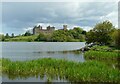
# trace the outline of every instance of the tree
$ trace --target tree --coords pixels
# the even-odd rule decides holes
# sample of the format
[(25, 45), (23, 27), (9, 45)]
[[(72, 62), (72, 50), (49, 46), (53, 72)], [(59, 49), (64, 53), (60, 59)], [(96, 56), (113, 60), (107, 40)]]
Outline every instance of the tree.
[(0, 41), (5, 41), (5, 37), (4, 34), (0, 34)]
[[(69, 30), (69, 35), (71, 35), (74, 39), (78, 39), (81, 40), (81, 37), (84, 37), (82, 36), (83, 35), (83, 33), (85, 34), (85, 31), (83, 29), (79, 27), (74, 27), (74, 29)], [(84, 32), (83, 31), (84, 31)]]
[(83, 31), (83, 29), (79, 27), (76, 27), (72, 30), (74, 30), (78, 33), (81, 34)]
[(39, 33), (39, 34), (35, 40), (36, 41), (46, 41), (46, 38), (44, 34), (43, 33)]
[(12, 39), (14, 37), (14, 33), (12, 33), (11, 35)]
[(59, 30), (55, 30), (57, 31), (54, 31), (51, 38), (52, 38), (52, 41), (57, 42), (63, 42), (67, 41), (67, 36), (66, 38), (67, 34), (67, 31)]
[(6, 32), (5, 38), (10, 38), (9, 34), (7, 33)]
[(28, 31), (26, 32), (25, 32), (24, 36), (31, 36), (32, 34)]
[(103, 22), (96, 24), (96, 26), (91, 30), (87, 33), (86, 38), (87, 43), (97, 43), (103, 45), (110, 44), (111, 40), (112, 40), (111, 35), (110, 35), (114, 28), (113, 24), (109, 21), (103, 21)]
[(83, 29), (82, 34), (86, 35), (86, 30), (85, 32)]
[(116, 29), (112, 34), (112, 38), (113, 42), (112, 45), (118, 48), (120, 48), (120, 29)]

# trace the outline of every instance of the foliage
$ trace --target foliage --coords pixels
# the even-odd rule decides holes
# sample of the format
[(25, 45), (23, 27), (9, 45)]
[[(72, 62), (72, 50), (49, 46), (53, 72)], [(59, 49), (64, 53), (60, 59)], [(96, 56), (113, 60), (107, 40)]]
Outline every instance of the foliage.
[(113, 46), (118, 47), (116, 48), (120, 48), (120, 29), (116, 29), (112, 34)]
[(111, 33), (114, 29), (114, 27), (111, 22), (107, 21), (104, 21), (104, 22), (96, 24), (96, 26), (91, 30), (87, 33), (86, 39), (87, 43), (97, 43), (103, 45), (110, 44), (112, 39), (111, 38), (110, 33), (111, 35)]
[(5, 38), (10, 38), (9, 34), (7, 33), (6, 32)]
[(114, 49), (108, 46), (99, 46), (98, 45), (91, 47), (90, 51), (91, 50), (98, 51), (108, 52), (106, 51), (110, 52), (108, 51), (113, 51)]
[(120, 73), (118, 69), (115, 69), (111, 68), (103, 63), (95, 61), (89, 61), (82, 63), (78, 62), (80, 63), (72, 62), (73, 61), (60, 60), (48, 58), (43, 58), (45, 59), (41, 59), (29, 61), (19, 62), (21, 61), (11, 62), (10, 60), (4, 59), (2, 61), (2, 72), (9, 75), (9, 78), (14, 79), (17, 77), (21, 77), (20, 78), (24, 77), (26, 78), (30, 76), (37, 76), (35, 77), (41, 76), (39, 77), (43, 78), (45, 74), (48, 77), (53, 78), (60, 77), (60, 79), (66, 79), (70, 81), (71, 82), (112, 82), (116, 83), (119, 82), (120, 78), (120, 76), (119, 78)]
[(52, 37), (52, 41), (57, 42), (65, 42), (70, 38), (72, 38), (66, 35), (68, 35), (68, 31), (60, 30), (56, 30), (58, 31), (53, 32), (51, 39)]
[(83, 41), (81, 42), (85, 41), (85, 31), (78, 27), (79, 28), (76, 28), (69, 30), (64, 31), (66, 30), (56, 30), (52, 33), (47, 33), (49, 34), (45, 33), (39, 33), (39, 35), (32, 35), (28, 30), (26, 33), (21, 36), (22, 35), (18, 36), (14, 36), (14, 35), (13, 33), (11, 37), (13, 38), (8, 38), (4, 37), (7, 39), (2, 41), (28, 41), (26, 42), (40, 41), (55, 42), (78, 42)]
[(70, 34), (76, 39), (80, 39), (80, 33), (81, 35), (83, 30), (81, 28), (77, 27), (72, 30), (70, 30)]
[(83, 31), (81, 28), (75, 28), (77, 29), (65, 30), (67, 31), (61, 30), (57, 30), (52, 33), (53, 34), (48, 34), (40, 33), (36, 39), (34, 40), (37, 41), (46, 41), (59, 42), (71, 42), (76, 41), (74, 42), (79, 41), (77, 42), (81, 41), (85, 41), (85, 37), (83, 33), (82, 35)]
[(12, 32), (11, 37), (14, 38), (14, 33), (13, 34)]
[(52, 36), (52, 41), (56, 41), (55, 42), (57, 41), (64, 42), (68, 42), (79, 41), (77, 42), (81, 41), (85, 41), (85, 37), (83, 33), (82, 35), (83, 31), (81, 28), (73, 28), (75, 29), (65, 30), (67, 31), (62, 30), (58, 30), (53, 33)]
[(32, 34), (28, 31), (26, 32), (25, 32), (24, 36), (31, 36)]
[(45, 41), (46, 39), (45, 35), (43, 33), (39, 33), (39, 34), (35, 40), (36, 41)]
[(15, 41), (22, 41), (29, 42), (33, 42), (37, 36), (38, 35), (34, 35), (30, 36), (15, 36), (14, 38), (10, 38), (5, 40), (6, 42), (6, 40), (14, 42)]
[(0, 34), (0, 41), (5, 41), (5, 36), (2, 34)]
[(99, 51), (94, 51), (90, 50), (90, 51), (85, 52), (84, 56), (86, 57), (84, 58), (95, 59), (100, 59), (98, 60), (102, 59), (107, 60), (112, 60), (110, 59), (114, 60), (118, 60), (116, 59), (120, 58), (120, 53), (113, 52), (109, 52)]

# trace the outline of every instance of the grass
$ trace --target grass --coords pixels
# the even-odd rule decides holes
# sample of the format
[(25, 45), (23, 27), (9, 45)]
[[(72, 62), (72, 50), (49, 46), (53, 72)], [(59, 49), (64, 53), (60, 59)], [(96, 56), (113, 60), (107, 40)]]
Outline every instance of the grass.
[(34, 76), (38, 77), (40, 75), (41, 78), (43, 78), (45, 74), (50, 80), (51, 78), (51, 80), (58, 76), (62, 79), (64, 79), (68, 80), (72, 82), (116, 82), (114, 83), (120, 82), (120, 71), (117, 69), (110, 68), (110, 67), (101, 62), (95, 61), (89, 61), (82, 63), (78, 63), (70, 61), (64, 60), (60, 60), (48, 58), (44, 58), (42, 59), (35, 60), (29, 61), (25, 61), (23, 62), (19, 61), (13, 62), (7, 59), (2, 59), (2, 73), (9, 75), (9, 78), (13, 79), (17, 77), (27, 77)]
[(112, 52), (108, 52), (98, 51), (94, 51), (90, 50), (90, 51), (85, 52), (84, 57), (90, 59), (95, 59), (102, 60), (100, 59), (105, 60), (118, 60), (116, 59), (120, 58), (120, 53)]
[(97, 46), (93, 46), (90, 50), (96, 51), (107, 52), (113, 52), (120, 53), (120, 49), (119, 49), (114, 46), (101, 46), (95, 45)]
[(112, 48), (108, 46), (100, 46), (96, 45), (98, 46), (94, 46), (90, 49), (96, 51), (101, 51), (105, 52), (108, 51), (112, 51)]
[(12, 38), (9, 38), (4, 41), (8, 41), (15, 42), (13, 41), (18, 42), (16, 41), (21, 42), (34, 42), (34, 41), (37, 37), (37, 35), (34, 35), (30, 36), (20, 36)]
[(86, 60), (96, 60), (104, 63), (107, 64), (107, 65), (113, 67), (111, 68), (116, 68), (120, 69), (120, 65), (119, 61), (120, 59), (120, 55), (119, 50), (114, 49), (107, 46), (94, 46), (91, 48), (92, 49), (84, 53), (84, 56)]

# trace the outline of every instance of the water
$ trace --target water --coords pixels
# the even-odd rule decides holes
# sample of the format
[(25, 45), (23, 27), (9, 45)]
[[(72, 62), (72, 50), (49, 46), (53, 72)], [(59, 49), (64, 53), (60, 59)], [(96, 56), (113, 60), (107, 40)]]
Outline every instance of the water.
[(68, 51), (73, 50), (80, 49), (80, 48), (85, 46), (85, 43), (83, 42), (3, 42), (2, 45), (2, 56), (3, 58), (7, 58), (13, 61), (20, 61), (31, 60), (41, 58), (50, 58), (65, 59), (73, 61), (82, 62), (84, 62), (84, 59), (82, 53), (81, 54), (69, 53), (70, 52), (64, 53), (60, 51)]
[[(2, 50), (0, 50), (1, 51), (3, 52), (0, 52), (2, 54), (2, 58), (7, 58), (11, 60), (12, 61), (19, 61), (32, 60), (40, 58), (52, 58), (61, 59), (65, 59), (70, 61), (83, 62), (85, 61), (82, 53), (77, 54), (79, 53), (68, 52), (64, 52), (64, 51), (68, 51), (75, 50), (79, 49), (85, 46), (85, 43), (83, 42), (3, 42), (2, 45)], [(29, 77), (25, 78), (23, 77), (19, 78), (11, 79), (10, 76), (3, 74), (2, 77), (2, 81), (5, 82), (45, 82), (47, 81), (47, 77), (43, 77), (42, 79), (39, 77), (35, 78), (37, 77)], [(67, 80), (61, 79), (59, 79), (59, 76), (57, 79), (53, 79), (52, 81), (57, 82), (67, 82)]]
[[(5, 82), (48, 82), (48, 78), (49, 79), (45, 74), (44, 77), (36, 76), (38, 77), (35, 76), (31, 77), (33, 76), (29, 77), (21, 77), (13, 78), (6, 76), (8, 75), (3, 75), (2, 77), (2, 81)], [(64, 79), (60, 79), (60, 77), (56, 77), (52, 79), (51, 78), (52, 82), (70, 82)]]

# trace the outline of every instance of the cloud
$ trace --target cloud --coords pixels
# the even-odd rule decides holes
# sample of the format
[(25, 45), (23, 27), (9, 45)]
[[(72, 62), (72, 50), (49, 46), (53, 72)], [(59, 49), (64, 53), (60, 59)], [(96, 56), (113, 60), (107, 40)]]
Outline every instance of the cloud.
[(118, 2), (120, 0), (96, 0), (98, 1), (94, 0), (74, 0), (76, 1), (72, 0), (56, 0), (58, 1), (54, 0), (16, 0), (18, 1), (14, 0), (0, 0), (3, 2)]
[(24, 31), (32, 30), (34, 28), (32, 27), (27, 27), (29, 28), (24, 28)]
[(68, 24), (68, 27), (71, 28), (76, 25), (84, 28), (89, 30), (91, 28), (97, 23), (101, 21), (106, 19), (110, 20), (116, 25), (118, 24), (116, 20), (117, 20), (117, 16), (116, 14), (118, 10), (117, 9), (117, 3), (111, 2), (74, 2), (37, 2), (16, 2), (4, 2), (2, 5), (2, 9), (3, 19), (2, 21), (4, 25), (3, 28), (3, 32), (13, 32), (20, 33), (30, 28), (32, 28), (36, 25), (40, 24), (44, 26), (44, 28), (49, 25), (54, 26), (59, 29), (59, 28), (63, 28), (62, 25), (64, 24)]
[(115, 25), (113, 26), (118, 27), (118, 12), (116, 11), (114, 11), (110, 13), (105, 16), (102, 16), (100, 17), (101, 21), (106, 20), (112, 21), (111, 22)]

